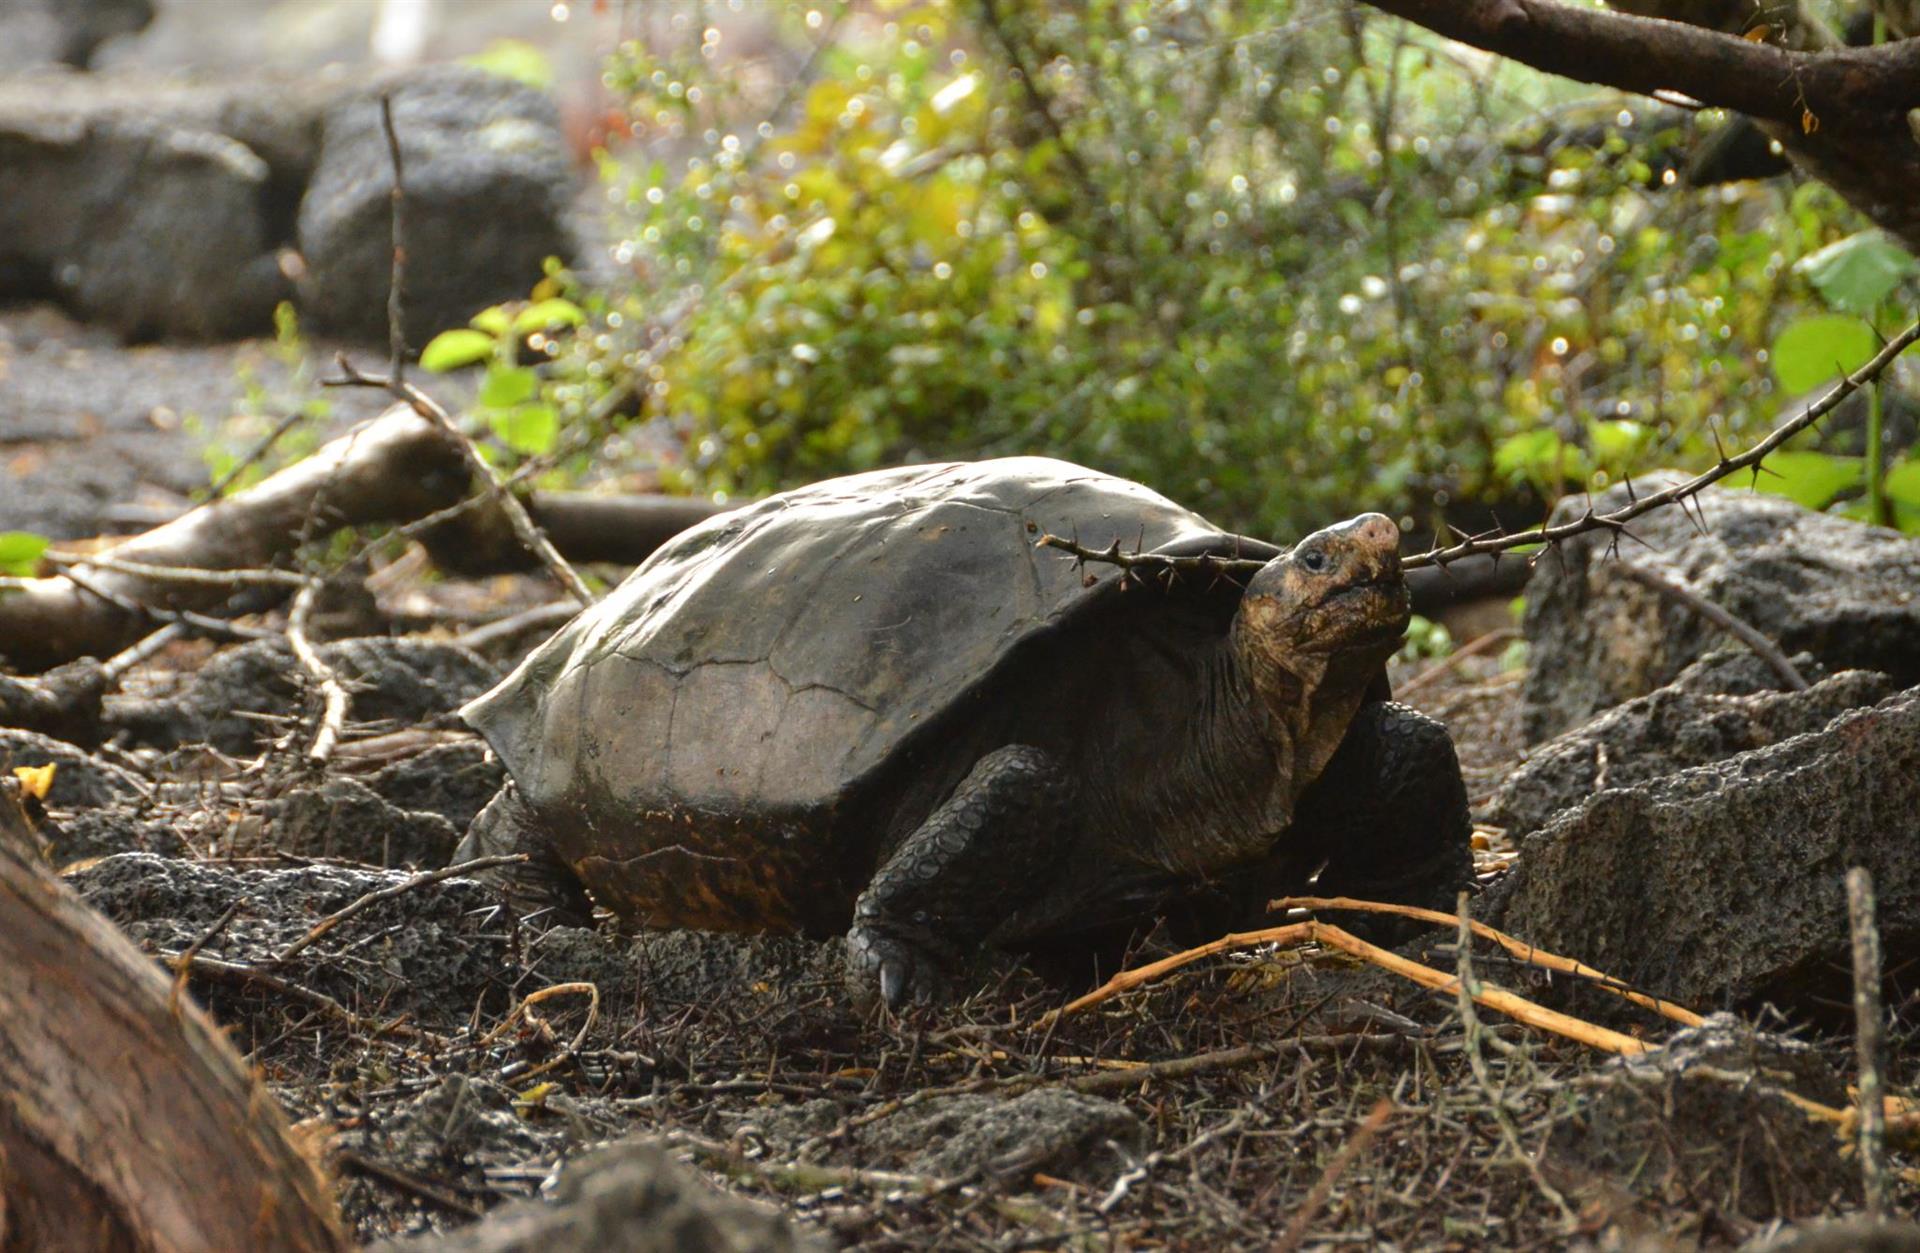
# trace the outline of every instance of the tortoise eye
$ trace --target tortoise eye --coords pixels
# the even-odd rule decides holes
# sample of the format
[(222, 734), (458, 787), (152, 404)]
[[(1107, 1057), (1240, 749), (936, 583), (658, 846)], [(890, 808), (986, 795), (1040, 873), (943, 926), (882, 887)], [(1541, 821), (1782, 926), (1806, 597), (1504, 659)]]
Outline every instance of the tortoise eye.
[(1315, 549), (1304, 553), (1301, 557), (1301, 563), (1309, 572), (1316, 573), (1324, 571), (1328, 564), (1327, 555), (1321, 550)]

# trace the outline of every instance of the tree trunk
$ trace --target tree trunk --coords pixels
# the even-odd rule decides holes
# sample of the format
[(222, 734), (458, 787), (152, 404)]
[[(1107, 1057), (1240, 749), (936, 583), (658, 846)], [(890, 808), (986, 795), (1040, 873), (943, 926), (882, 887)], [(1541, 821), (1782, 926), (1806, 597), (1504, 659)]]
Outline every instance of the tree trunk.
[(86, 906), (42, 862), (14, 781), (0, 779), (0, 1250), (47, 1253), (122, 1251), (342, 1250), (348, 1247), (320, 1172), (291, 1142), (286, 1121), (211, 1020), (184, 996), (176, 998), (161, 971), (108, 922)]

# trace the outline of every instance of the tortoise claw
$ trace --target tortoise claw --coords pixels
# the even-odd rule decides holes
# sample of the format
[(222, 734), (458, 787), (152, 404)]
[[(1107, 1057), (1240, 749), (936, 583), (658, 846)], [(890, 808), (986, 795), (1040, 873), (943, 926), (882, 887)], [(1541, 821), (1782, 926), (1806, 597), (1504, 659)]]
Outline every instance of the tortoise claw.
[(923, 1004), (931, 1000), (940, 964), (932, 953), (896, 936), (887, 934), (864, 925), (856, 925), (849, 933), (847, 940), (847, 974), (857, 993), (868, 989), (876, 975), (882, 1000), (890, 1010), (902, 1010), (909, 1002)]

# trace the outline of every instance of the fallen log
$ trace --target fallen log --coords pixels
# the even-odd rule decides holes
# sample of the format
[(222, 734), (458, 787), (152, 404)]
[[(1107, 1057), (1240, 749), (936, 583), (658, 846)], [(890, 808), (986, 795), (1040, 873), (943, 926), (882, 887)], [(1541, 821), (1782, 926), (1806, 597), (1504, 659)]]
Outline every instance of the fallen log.
[[(249, 489), (191, 511), (162, 526), (114, 546), (108, 555), (117, 563), (214, 571), (266, 568), (297, 546), (305, 532), (321, 535), (340, 526), (416, 518), (458, 502), (467, 485), (460, 455), (435, 428), (406, 409), (395, 408)], [(217, 613), (262, 594), (261, 587), (167, 579), (120, 569), (83, 567), (57, 577), (29, 580), (0, 596), (0, 654), (21, 670), (39, 670), (82, 656), (105, 657), (156, 625), (142, 607)]]
[(58, 1253), (103, 1250), (176, 1251), (254, 1249), (333, 1251), (349, 1248), (320, 1170), (294, 1145), (287, 1122), (209, 1017), (174, 991), (160, 970), (111, 924), (88, 907), (41, 862), (16, 782), (0, 779), (0, 989), (0, 1247)]
[[(40, 671), (84, 656), (106, 657), (131, 643), (176, 612), (224, 616), (265, 607), (291, 594), (298, 579), (272, 583), (259, 573), (285, 560), (302, 542), (347, 526), (417, 521), (460, 504), (470, 491), (470, 478), (459, 450), (439, 429), (404, 406), (397, 406), (243, 492), (203, 505), (52, 577), (19, 581), (0, 591), (0, 658), (21, 671)], [(704, 500), (649, 496), (610, 497), (568, 492), (533, 492), (526, 502), (533, 520), (570, 559), (637, 565), (670, 537), (724, 508)], [(427, 528), (422, 537), (435, 561), (453, 573), (472, 574), (536, 568), (499, 509), (479, 503)], [(23, 690), (0, 699), (0, 726), (13, 705), (42, 718), (48, 699)], [(194, 572), (234, 572), (230, 578), (188, 578)]]

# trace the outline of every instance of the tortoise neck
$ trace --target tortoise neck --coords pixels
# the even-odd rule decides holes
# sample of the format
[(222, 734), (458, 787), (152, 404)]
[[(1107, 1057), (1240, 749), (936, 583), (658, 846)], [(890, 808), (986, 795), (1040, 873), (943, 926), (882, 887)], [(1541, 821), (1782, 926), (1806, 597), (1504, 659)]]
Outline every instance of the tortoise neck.
[(1177, 741), (1176, 760), (1151, 789), (1150, 813), (1156, 858), (1176, 873), (1204, 873), (1263, 855), (1291, 819), (1294, 792), (1288, 784), (1293, 756), (1291, 729), (1276, 727), (1251, 678), (1231, 647), (1220, 647), (1206, 661), (1198, 706)]

